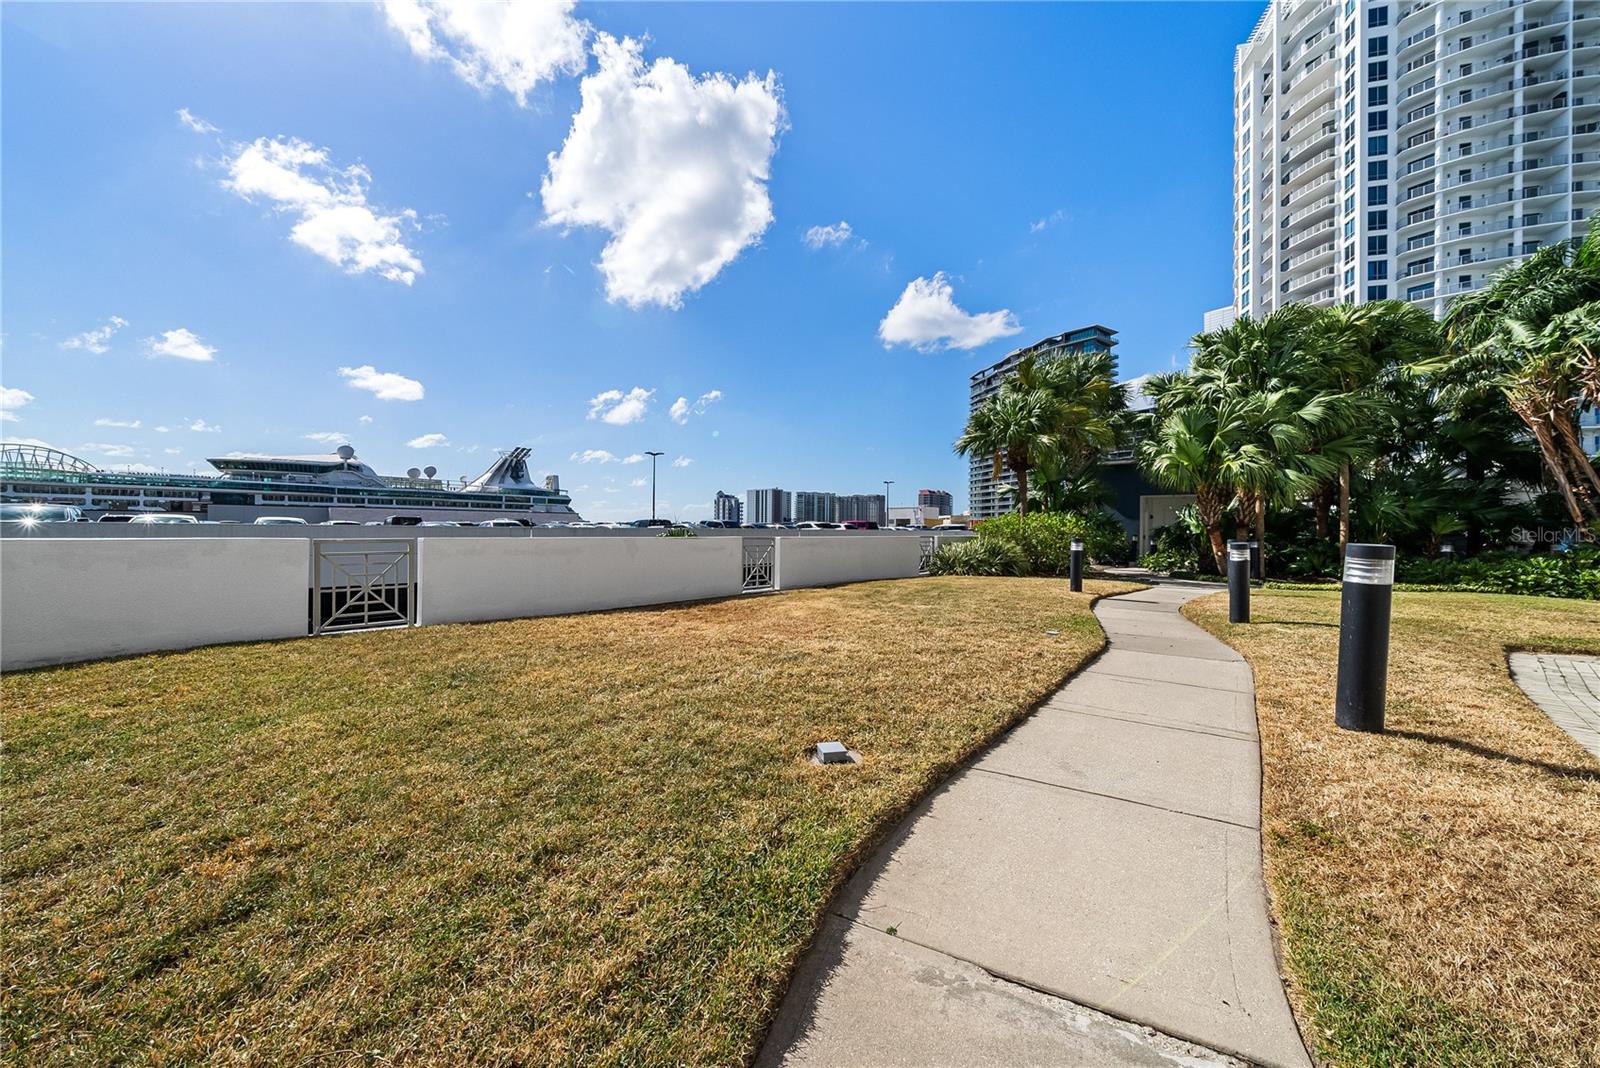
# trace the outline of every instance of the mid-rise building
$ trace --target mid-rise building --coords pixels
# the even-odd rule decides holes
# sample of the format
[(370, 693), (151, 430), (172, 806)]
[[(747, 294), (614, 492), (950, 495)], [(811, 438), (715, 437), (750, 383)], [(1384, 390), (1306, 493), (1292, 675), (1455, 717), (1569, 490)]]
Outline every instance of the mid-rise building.
[(792, 521), (792, 494), (779, 488), (749, 489), (746, 495), (745, 521), (754, 524), (784, 523)]
[(743, 504), (737, 496), (720, 491), (716, 493), (713, 503), (713, 513), (712, 518), (718, 521), (738, 523), (742, 523), (744, 511)]
[(1230, 327), (1239, 315), (1233, 304), (1207, 311), (1203, 314), (1202, 327), (1202, 332), (1210, 333)]
[(917, 506), (926, 512), (936, 516), (940, 516), (953, 514), (953, 496), (949, 491), (943, 490), (924, 489), (918, 491)]
[(837, 522), (839, 510), (838, 495), (830, 492), (814, 491), (795, 491), (792, 496), (792, 520), (796, 522)]
[(1495, 271), (1546, 245), (1580, 236), (1600, 204), (1600, 0), (1494, 0), (1485, 4), (1425, 0), (1272, 0), (1235, 59), (1234, 308), (1257, 319), (1291, 302), (1322, 304), (1405, 298), (1439, 317), (1454, 296), (1481, 287)]
[[(1050, 337), (1013, 351), (998, 362), (971, 375), (969, 381), (969, 410), (974, 411), (999, 390), (1004, 381), (1013, 374), (1019, 362), (1030, 356), (1045, 358), (1071, 353), (1103, 351), (1110, 352), (1116, 343), (1114, 331), (1099, 325), (1091, 325)], [(1011, 473), (1004, 468), (1000, 479), (994, 479), (993, 456), (971, 456), (969, 460), (969, 512), (977, 520), (1011, 511), (1014, 506), (1009, 495), (1001, 494), (1001, 487), (1011, 482)]]
[(832, 521), (840, 522), (863, 521), (875, 522), (882, 526), (888, 526), (886, 499), (884, 494), (852, 494), (837, 496), (837, 518)]

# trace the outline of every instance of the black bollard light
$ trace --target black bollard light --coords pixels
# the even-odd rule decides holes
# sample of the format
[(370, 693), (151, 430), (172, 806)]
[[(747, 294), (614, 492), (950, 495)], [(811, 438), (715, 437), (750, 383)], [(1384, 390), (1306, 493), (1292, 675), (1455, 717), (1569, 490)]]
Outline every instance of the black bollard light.
[(1377, 732), (1383, 731), (1395, 554), (1395, 546), (1378, 544), (1350, 544), (1346, 547), (1342, 587), (1339, 653), (1335, 716), (1338, 727), (1353, 730)]
[(1251, 539), (1248, 543), (1250, 551), (1250, 572), (1252, 579), (1264, 579), (1261, 563), (1260, 546), (1258, 540)]
[(1227, 546), (1227, 574), (1229, 593), (1229, 623), (1248, 623), (1250, 619), (1250, 568), (1251, 556), (1249, 543), (1244, 541), (1228, 541)]
[(1083, 540), (1074, 538), (1070, 543), (1069, 575), (1070, 592), (1082, 592), (1082, 558), (1084, 547)]

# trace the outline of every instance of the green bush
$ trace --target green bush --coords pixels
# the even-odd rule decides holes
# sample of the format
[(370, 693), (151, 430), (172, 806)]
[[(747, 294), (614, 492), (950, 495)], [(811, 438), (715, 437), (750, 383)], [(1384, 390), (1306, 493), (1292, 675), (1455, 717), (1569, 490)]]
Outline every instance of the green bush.
[(1030, 574), (1026, 558), (1017, 547), (1005, 541), (980, 537), (947, 543), (940, 546), (930, 560), (929, 573), (935, 575), (998, 576), (1016, 576)]
[(1108, 513), (1050, 512), (1025, 515), (1007, 514), (983, 521), (978, 527), (978, 541), (1007, 544), (1018, 551), (1026, 561), (1026, 574), (1054, 576), (1067, 575), (1070, 563), (1070, 542), (1075, 538), (1083, 539), (1088, 559), (1104, 563), (1125, 559), (1127, 548), (1127, 535), (1121, 524)]
[(1509, 593), (1581, 599), (1600, 600), (1600, 548), (1581, 548), (1562, 553), (1524, 556), (1510, 553), (1492, 553), (1461, 560), (1438, 558), (1404, 558), (1397, 562), (1396, 581), (1405, 585), (1446, 588), (1468, 592)]

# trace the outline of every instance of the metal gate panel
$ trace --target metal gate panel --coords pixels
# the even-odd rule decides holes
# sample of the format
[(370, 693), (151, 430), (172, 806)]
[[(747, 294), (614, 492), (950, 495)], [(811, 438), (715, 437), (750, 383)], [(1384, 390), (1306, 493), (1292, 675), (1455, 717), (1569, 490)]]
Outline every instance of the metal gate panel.
[(312, 580), (310, 594), (309, 630), (312, 635), (346, 631), (414, 625), (417, 617), (416, 542), (411, 540), (348, 540), (312, 540)]
[(935, 536), (929, 535), (919, 536), (920, 544), (920, 550), (918, 570), (918, 574), (924, 575), (929, 572), (932, 558), (936, 550), (937, 540)]
[(775, 539), (743, 538), (742, 543), (742, 591), (747, 592), (774, 590)]

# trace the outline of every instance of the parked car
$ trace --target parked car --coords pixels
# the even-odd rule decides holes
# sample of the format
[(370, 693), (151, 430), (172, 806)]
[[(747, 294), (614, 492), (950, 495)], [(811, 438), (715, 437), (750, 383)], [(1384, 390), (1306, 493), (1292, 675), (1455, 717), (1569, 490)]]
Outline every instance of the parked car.
[(343, 519), (341, 520), (325, 520), (318, 524), (324, 526), (359, 526), (363, 524), (359, 521)]
[(520, 528), (529, 525), (525, 522), (509, 518), (497, 518), (484, 521), (477, 524), (479, 527), (492, 528), (500, 528), (504, 527), (515, 528)]
[(132, 521), (135, 517), (137, 513), (124, 512), (108, 512), (99, 516), (96, 522), (107, 523), (127, 523)]
[(818, 530), (833, 529), (835, 524), (819, 521), (805, 521), (796, 524), (796, 529), (803, 530)]
[(737, 529), (739, 524), (735, 522), (712, 519), (697, 521), (693, 526), (706, 529)]
[(58, 523), (77, 522), (82, 520), (81, 509), (68, 505), (55, 505), (39, 503), (0, 503), (0, 524), (16, 524), (26, 528), (45, 523)]
[(147, 513), (134, 516), (129, 522), (134, 525), (188, 525), (197, 524), (198, 520), (196, 516), (180, 513)]
[(880, 529), (880, 525), (875, 521), (852, 520), (840, 524), (844, 529), (851, 530), (876, 530)]
[(304, 526), (308, 525), (306, 520), (298, 517), (280, 516), (261, 516), (254, 519), (253, 525), (262, 526), (288, 525), (293, 526)]
[(655, 527), (668, 528), (673, 525), (672, 521), (668, 519), (640, 519), (632, 522), (630, 526), (636, 528), (650, 528)]
[(422, 517), (407, 515), (389, 515), (377, 525), (398, 526), (421, 526), (423, 522)]

